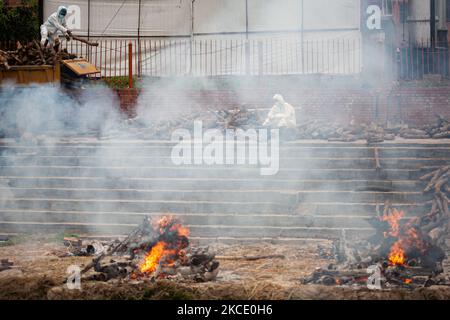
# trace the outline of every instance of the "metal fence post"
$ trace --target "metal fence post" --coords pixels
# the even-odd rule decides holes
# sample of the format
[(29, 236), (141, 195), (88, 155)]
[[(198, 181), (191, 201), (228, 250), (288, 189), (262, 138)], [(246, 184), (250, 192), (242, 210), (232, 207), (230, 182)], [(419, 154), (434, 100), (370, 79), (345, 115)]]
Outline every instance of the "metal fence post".
[(258, 73), (259, 75), (263, 75), (263, 43), (260, 39), (258, 42)]
[(248, 39), (245, 42), (245, 73), (246, 75), (250, 75), (250, 43)]
[(129, 41), (128, 47), (128, 51), (129, 55), (128, 54), (129, 64), (129, 68), (128, 66), (129, 72), (129, 88), (132, 88), (133, 86), (133, 54), (132, 50), (133, 50), (131, 41), (130, 43)]

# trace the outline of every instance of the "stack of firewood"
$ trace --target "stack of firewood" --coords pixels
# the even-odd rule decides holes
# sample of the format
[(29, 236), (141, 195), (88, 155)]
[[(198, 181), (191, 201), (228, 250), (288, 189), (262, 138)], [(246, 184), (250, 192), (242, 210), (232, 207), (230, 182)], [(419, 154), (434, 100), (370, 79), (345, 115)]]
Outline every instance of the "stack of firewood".
[(373, 143), (382, 142), (386, 140), (393, 140), (398, 136), (407, 139), (437, 139), (450, 138), (450, 121), (444, 118), (440, 115), (436, 115), (437, 119), (437, 123), (420, 128), (412, 128), (407, 125), (390, 126), (386, 127), (374, 122), (367, 124), (364, 123), (356, 124), (353, 121), (349, 126), (345, 126), (323, 120), (310, 120), (299, 124), (296, 128), (296, 139), (320, 139), (327, 140), (331, 142), (350, 142), (358, 140), (365, 140), (369, 143)]
[(444, 166), (421, 177), (420, 180), (428, 182), (424, 190), (424, 193), (431, 193), (433, 197), (431, 201), (431, 211), (421, 218), (421, 228), (427, 232), (434, 243), (441, 246), (445, 246), (445, 241), (450, 230), (450, 213), (448, 205), (449, 201), (450, 186), (449, 182), (450, 172), (450, 166)]
[[(170, 139), (173, 131), (182, 128), (190, 131), (194, 130), (194, 121), (201, 121), (204, 130), (211, 129), (217, 129), (221, 131), (228, 129), (234, 130), (239, 129), (246, 130), (252, 128), (260, 128), (263, 121), (257, 110), (244, 105), (234, 107), (232, 110), (222, 109), (216, 110), (210, 109), (206, 112), (195, 111), (188, 114), (179, 115), (171, 119), (166, 120), (156, 120), (152, 123), (144, 122), (138, 117), (126, 121), (127, 129), (134, 137), (150, 139)], [(102, 138), (111, 138), (111, 136), (106, 136)]]
[(8, 70), (12, 66), (35, 65), (54, 65), (57, 61), (76, 58), (77, 56), (69, 53), (64, 49), (57, 52), (51, 47), (44, 48), (38, 41), (35, 40), (24, 45), (17, 41), (17, 46), (16, 50), (10, 51), (0, 51), (0, 69)]
[(450, 124), (449, 120), (446, 119), (439, 115), (436, 115), (438, 119), (437, 123), (434, 125), (428, 126), (424, 128), (428, 135), (435, 139), (450, 138)]
[(224, 110), (226, 109), (216, 111), (214, 110), (210, 110), (217, 118), (215, 122), (216, 126), (220, 129), (236, 129), (241, 128), (243, 129), (251, 127), (256, 127), (260, 126), (262, 122), (256, 109), (250, 109), (245, 106), (236, 106), (230, 110)]
[(408, 139), (437, 139), (450, 138), (450, 122), (444, 118), (440, 115), (436, 115), (438, 121), (434, 124), (428, 125), (421, 128), (410, 128), (406, 127), (401, 129), (398, 134), (402, 137)]
[(310, 120), (298, 125), (296, 129), (297, 132), (296, 139), (320, 139), (327, 140), (331, 142), (350, 142), (358, 140), (366, 140), (371, 143), (381, 142), (385, 140), (391, 140), (395, 139), (395, 134), (374, 122), (367, 124), (352, 124), (346, 127), (335, 123), (331, 123), (323, 120)]

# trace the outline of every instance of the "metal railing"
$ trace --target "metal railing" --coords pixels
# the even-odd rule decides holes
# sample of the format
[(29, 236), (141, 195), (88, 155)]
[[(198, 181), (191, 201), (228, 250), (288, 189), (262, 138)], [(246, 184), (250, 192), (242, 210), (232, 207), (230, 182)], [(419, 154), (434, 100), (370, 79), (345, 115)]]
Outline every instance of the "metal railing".
[(73, 41), (63, 42), (63, 46), (70, 52), (86, 58), (92, 63), (101, 69), (104, 77), (124, 76), (128, 75), (128, 43), (132, 42), (133, 52), (133, 75), (161, 77), (186, 75), (203, 76), (238, 75), (272, 75), (295, 74), (358, 74), (361, 70), (361, 47), (359, 39), (338, 39), (318, 41), (307, 41), (301, 42), (299, 38), (237, 39), (197, 39), (193, 40), (184, 38), (174, 39), (133, 39), (129, 40), (113, 39), (99, 39), (99, 47), (90, 47), (85, 44)]
[[(221, 38), (199, 39), (181, 38), (99, 39), (97, 48), (77, 41), (63, 41), (61, 46), (70, 52), (87, 59), (101, 70), (101, 77), (129, 76), (130, 56), (133, 75), (140, 77), (144, 76), (161, 77), (189, 75), (199, 76), (246, 75), (308, 75), (312, 74), (343, 75), (360, 74), (362, 67), (362, 51), (360, 39), (350, 38), (306, 41), (302, 42), (298, 36), (284, 38), (270, 37), (258, 39), (240, 39)], [(450, 74), (449, 67), (450, 58), (448, 42), (432, 44), (426, 43), (387, 50), (388, 63), (384, 64), (384, 72), (394, 74), (398, 79), (409, 80), (421, 79), (426, 75), (440, 75), (447, 78)], [(16, 45), (15, 41), (0, 42), (0, 47), (4, 50), (13, 50)], [(129, 43), (132, 47), (132, 55), (129, 54)]]
[(445, 42), (437, 43), (434, 45), (425, 42), (416, 46), (410, 46), (397, 49), (395, 53), (397, 64), (397, 73), (399, 79), (408, 80), (422, 79), (426, 75), (440, 75), (444, 77), (449, 77), (449, 43)]

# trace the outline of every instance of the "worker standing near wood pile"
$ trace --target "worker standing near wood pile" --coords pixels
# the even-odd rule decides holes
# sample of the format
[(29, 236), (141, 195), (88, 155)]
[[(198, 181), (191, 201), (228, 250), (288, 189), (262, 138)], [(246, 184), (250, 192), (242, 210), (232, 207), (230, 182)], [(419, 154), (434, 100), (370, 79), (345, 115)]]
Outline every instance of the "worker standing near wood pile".
[(58, 35), (58, 31), (62, 33), (68, 40), (72, 34), (71, 31), (67, 27), (66, 21), (67, 9), (65, 6), (59, 6), (57, 11), (50, 15), (46, 22), (41, 26), (41, 43), (45, 48), (49, 44), (54, 46), (55, 50), (58, 51), (59, 41)]

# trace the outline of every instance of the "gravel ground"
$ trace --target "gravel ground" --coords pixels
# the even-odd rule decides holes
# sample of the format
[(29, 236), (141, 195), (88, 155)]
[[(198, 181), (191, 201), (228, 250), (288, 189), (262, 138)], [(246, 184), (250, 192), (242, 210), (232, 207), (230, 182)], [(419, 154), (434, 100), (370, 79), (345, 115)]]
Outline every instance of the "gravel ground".
[(220, 260), (220, 271), (216, 282), (196, 283), (185, 281), (159, 280), (153, 283), (149, 281), (122, 281), (112, 280), (107, 282), (89, 281), (82, 281), (82, 290), (70, 290), (65, 286), (66, 270), (71, 265), (85, 265), (91, 261), (91, 257), (71, 257), (59, 258), (56, 254), (65, 250), (60, 237), (47, 235), (22, 238), (0, 248), (0, 259), (8, 259), (14, 262), (15, 268), (0, 272), (0, 299), (256, 299), (432, 299), (450, 299), (450, 287), (444, 286), (417, 289), (412, 291), (407, 289), (373, 290), (359, 288), (313, 285), (301, 285), (298, 279), (311, 273), (314, 269), (328, 264), (333, 261), (318, 257), (317, 244), (305, 245), (276, 245), (265, 243), (246, 245), (227, 245), (213, 244), (211, 249), (221, 256), (263, 255), (278, 254), (286, 258), (266, 259), (252, 261), (236, 260)]

